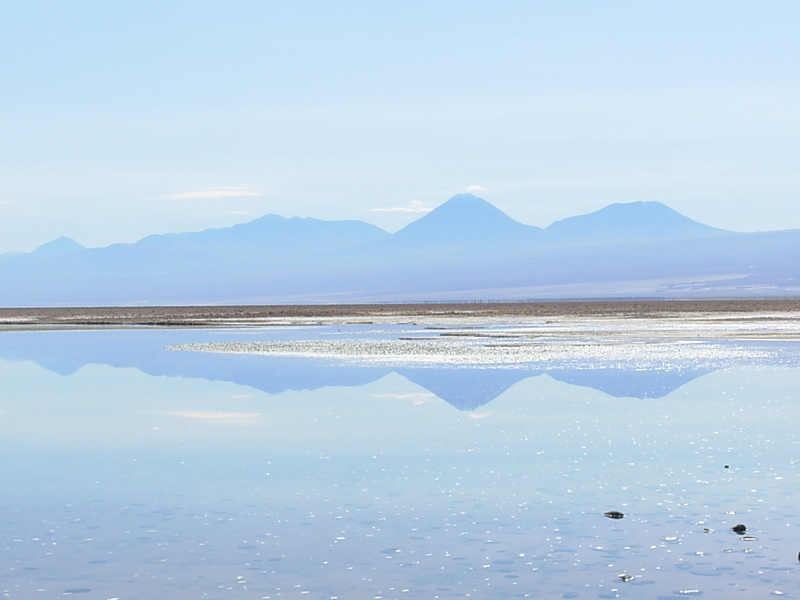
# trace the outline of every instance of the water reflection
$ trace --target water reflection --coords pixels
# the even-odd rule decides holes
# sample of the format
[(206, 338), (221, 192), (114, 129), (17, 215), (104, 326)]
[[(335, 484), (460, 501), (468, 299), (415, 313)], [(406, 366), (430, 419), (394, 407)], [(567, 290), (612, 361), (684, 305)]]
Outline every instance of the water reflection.
[[(776, 592), (797, 596), (796, 506), (800, 500), (800, 475), (797, 463), (800, 369), (778, 364), (734, 365), (712, 372), (663, 372), (654, 387), (647, 375), (573, 370), (442, 369), (341, 366), (314, 360), (163, 351), (168, 344), (262, 333), (133, 331), (17, 333), (0, 337), (0, 447), (3, 451), (0, 530), (4, 597), (27, 598), (78, 595), (87, 598), (542, 598), (683, 598), (694, 589), (706, 598), (759, 597)], [(756, 539), (747, 541), (729, 529), (742, 522)], [(608, 510), (623, 511), (626, 517), (615, 521), (602, 516)], [(644, 402), (632, 390), (646, 391)], [(784, 359), (795, 351), (787, 343)]]
[(69, 375), (87, 365), (99, 364), (117, 367), (130, 367), (154, 376), (180, 377), (232, 382), (272, 394), (293, 390), (315, 389), (334, 386), (361, 386), (393, 373), (399, 374), (461, 410), (474, 410), (486, 404), (522, 380), (544, 374), (558, 381), (599, 390), (613, 397), (656, 398), (663, 397), (696, 378), (730, 365), (745, 364), (800, 366), (800, 344), (787, 342), (739, 342), (738, 346), (747, 348), (755, 355), (767, 355), (750, 362), (740, 359), (720, 363), (686, 362), (663, 366), (628, 369), (602, 363), (577, 367), (562, 362), (528, 365), (523, 368), (487, 368), (439, 365), (434, 367), (428, 365), (344, 364), (318, 358), (299, 359), (285, 356), (217, 354), (167, 351), (166, 346), (202, 341), (215, 342), (248, 338), (257, 340), (319, 338), (341, 335), (341, 328), (286, 327), (244, 331), (218, 330), (205, 331), (185, 330), (74, 331), (5, 332), (0, 340), (0, 359), (14, 361), (29, 360), (56, 374)]

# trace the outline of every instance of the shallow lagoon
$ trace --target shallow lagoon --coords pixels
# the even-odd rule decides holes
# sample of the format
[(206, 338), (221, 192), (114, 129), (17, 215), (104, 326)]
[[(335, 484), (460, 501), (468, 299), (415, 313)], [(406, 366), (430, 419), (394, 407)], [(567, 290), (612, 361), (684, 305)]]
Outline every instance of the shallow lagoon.
[[(0, 530), (3, 597), (153, 598), (648, 598), (798, 596), (800, 473), (800, 346), (793, 342), (707, 342), (702, 352), (644, 352), (644, 345), (608, 355), (552, 355), (522, 363), (466, 361), (342, 358), (341, 353), (227, 354), (165, 350), (166, 346), (201, 343), (314, 341), (329, 349), (344, 341), (390, 341), (435, 335), (427, 328), (409, 325), (401, 327), (346, 326), (254, 329), (6, 332), (0, 338), (0, 444), (3, 451)], [(736, 523), (745, 523), (753, 541), (729, 531)], [(623, 520), (603, 517), (609, 509), (625, 512)]]

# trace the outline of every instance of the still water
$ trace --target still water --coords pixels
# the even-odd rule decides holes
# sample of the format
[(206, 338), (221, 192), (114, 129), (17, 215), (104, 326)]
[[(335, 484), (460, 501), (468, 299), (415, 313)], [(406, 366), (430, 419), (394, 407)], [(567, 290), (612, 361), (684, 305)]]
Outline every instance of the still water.
[[(5, 598), (186, 599), (687, 598), (800, 597), (800, 465), (800, 346), (793, 342), (715, 342), (717, 354), (669, 354), (648, 362), (559, 357), (519, 364), (451, 364), (446, 361), (340, 360), (324, 356), (229, 354), (167, 350), (168, 346), (210, 342), (395, 339), (423, 333), (411, 326), (389, 332), (364, 326), (231, 330), (163, 330), (4, 332), (0, 337), (0, 477), (0, 592)], [(747, 526), (745, 536), (730, 531), (737, 523)], [(611, 510), (625, 513), (620, 520), (603, 516)]]

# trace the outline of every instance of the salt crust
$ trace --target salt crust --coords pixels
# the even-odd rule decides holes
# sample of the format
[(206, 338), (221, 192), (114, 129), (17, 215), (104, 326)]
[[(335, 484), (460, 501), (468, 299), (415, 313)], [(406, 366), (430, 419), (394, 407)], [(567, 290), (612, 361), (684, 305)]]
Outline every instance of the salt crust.
[[(579, 368), (674, 369), (700, 366), (721, 368), (734, 363), (781, 363), (781, 349), (763, 344), (754, 345), (747, 340), (784, 340), (796, 337), (796, 322), (762, 320), (687, 320), (682, 322), (644, 319), (553, 319), (532, 323), (472, 323), (411, 330), (378, 328), (358, 334), (345, 331), (340, 340), (251, 341), (188, 344), (169, 347), (173, 350), (205, 352), (278, 355), (328, 359), (353, 364), (410, 364), (481, 366), (485, 368), (542, 365)], [(363, 339), (367, 335), (380, 335), (382, 339)]]

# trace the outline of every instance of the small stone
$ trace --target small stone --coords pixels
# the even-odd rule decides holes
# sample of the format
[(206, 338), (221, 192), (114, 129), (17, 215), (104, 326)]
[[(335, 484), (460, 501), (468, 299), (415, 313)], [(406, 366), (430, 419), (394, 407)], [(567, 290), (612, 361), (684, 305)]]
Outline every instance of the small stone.
[(738, 524), (730, 528), (732, 531), (740, 535), (744, 534), (745, 533), (747, 529), (745, 525), (743, 524)]
[(711, 528), (706, 528), (708, 527), (704, 528), (703, 527), (703, 532), (706, 533), (712, 533), (715, 531)]
[(724, 465), (725, 470), (726, 469), (729, 469), (730, 468), (729, 465), (725, 464), (727, 465)]
[(624, 518), (625, 514), (619, 511), (613, 510), (612, 511), (608, 511), (604, 513), (604, 516), (613, 519), (620, 519)]
[(634, 576), (627, 574), (619, 574), (619, 579), (624, 582), (628, 582), (634, 579)]

